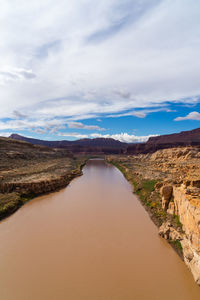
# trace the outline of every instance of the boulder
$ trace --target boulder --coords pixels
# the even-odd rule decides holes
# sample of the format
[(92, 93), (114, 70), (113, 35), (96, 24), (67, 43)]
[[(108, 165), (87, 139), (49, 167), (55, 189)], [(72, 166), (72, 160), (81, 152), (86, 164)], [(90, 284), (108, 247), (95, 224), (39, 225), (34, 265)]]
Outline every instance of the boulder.
[(166, 185), (162, 187), (160, 191), (162, 198), (162, 206), (163, 210), (167, 210), (168, 208), (169, 203), (172, 196), (173, 191), (173, 187), (170, 185)]
[(159, 231), (159, 235), (166, 239), (166, 240), (170, 238), (169, 237), (171, 226), (170, 222), (165, 222), (160, 226)]
[(176, 240), (181, 241), (183, 240), (183, 234), (174, 228), (173, 227), (171, 223), (169, 222), (171, 221), (166, 221), (168, 222), (165, 222), (160, 226), (159, 231), (159, 235), (161, 236), (167, 240), (178, 241)]

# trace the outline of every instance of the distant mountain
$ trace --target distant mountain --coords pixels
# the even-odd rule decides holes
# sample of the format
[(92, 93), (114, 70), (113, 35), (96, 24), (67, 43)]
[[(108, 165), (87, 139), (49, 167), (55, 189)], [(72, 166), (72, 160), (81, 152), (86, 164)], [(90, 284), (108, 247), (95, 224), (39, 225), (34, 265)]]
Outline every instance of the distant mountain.
[(31, 143), (31, 144), (40, 145), (51, 147), (55, 147), (53, 148), (59, 147), (57, 148), (63, 147), (69, 145), (70, 145), (70, 141), (47, 141), (38, 139), (30, 138), (17, 134), (12, 134), (8, 137), (16, 140), (18, 140), (25, 141)]
[(75, 145), (86, 146), (86, 147), (90, 146), (95, 147), (100, 147), (123, 148), (127, 147), (127, 143), (123, 143), (117, 140), (110, 138), (96, 138), (92, 139), (82, 139), (71, 142)]
[(87, 152), (92, 153), (90, 152), (107, 153), (119, 153), (123, 152), (122, 150), (126, 148), (128, 144), (127, 143), (123, 143), (117, 140), (110, 138), (104, 138), (86, 139), (82, 139), (74, 141), (69, 141), (65, 140), (59, 141), (47, 141), (38, 139), (30, 138), (25, 137), (17, 134), (13, 134), (9, 137), (16, 140), (19, 140), (24, 141), (37, 145), (41, 145), (56, 148), (66, 148), (73, 152), (77, 152), (78, 153), (83, 152)]
[(56, 148), (64, 148), (74, 153), (92, 153), (115, 154), (122, 154), (120, 153), (129, 154), (152, 153), (158, 150), (163, 149), (176, 147), (181, 146), (190, 146), (200, 145), (200, 128), (198, 128), (193, 130), (177, 133), (152, 137), (145, 143), (137, 143), (133, 144), (123, 143), (117, 140), (110, 138), (81, 139), (80, 140), (72, 141), (62, 140), (64, 141), (46, 141), (37, 139), (29, 138), (16, 134), (12, 134), (9, 138), (25, 141), (37, 145), (41, 145)]
[(147, 140), (147, 144), (178, 144), (191, 145), (200, 144), (200, 128), (195, 129), (190, 131), (183, 131), (179, 133), (176, 133), (167, 135), (163, 135), (154, 137), (150, 137), (148, 141)]
[(187, 131), (185, 131), (178, 133), (153, 137), (150, 137), (148, 141), (146, 143), (136, 144), (131, 144), (131, 145), (127, 147), (126, 154), (138, 154), (142, 153), (144, 154), (148, 153), (152, 153), (158, 150), (182, 146), (193, 146), (200, 145), (200, 128), (198, 128), (193, 130)]

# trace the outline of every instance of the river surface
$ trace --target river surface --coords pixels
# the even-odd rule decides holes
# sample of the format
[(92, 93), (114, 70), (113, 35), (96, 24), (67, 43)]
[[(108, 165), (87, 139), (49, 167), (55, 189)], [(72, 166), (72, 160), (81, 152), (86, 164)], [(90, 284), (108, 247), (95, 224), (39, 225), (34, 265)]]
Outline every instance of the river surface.
[(7, 300), (158, 300), (173, 299), (180, 300), (200, 300), (200, 288), (194, 283), (191, 273), (166, 241), (158, 236), (158, 230), (134, 194), (130, 185), (116, 167), (105, 164), (103, 160), (90, 160), (84, 168), (82, 176), (73, 180), (69, 186), (58, 192), (36, 198), (25, 205), (12, 216), (0, 223), (0, 300)]

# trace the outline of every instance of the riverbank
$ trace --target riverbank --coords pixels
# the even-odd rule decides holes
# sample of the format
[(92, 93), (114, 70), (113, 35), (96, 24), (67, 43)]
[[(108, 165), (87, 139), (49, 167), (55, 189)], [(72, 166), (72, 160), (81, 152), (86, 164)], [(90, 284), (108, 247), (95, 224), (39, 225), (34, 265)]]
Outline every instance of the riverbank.
[(37, 299), (44, 299), (53, 300), (57, 299), (96, 300), (102, 299), (117, 300), (130, 300), (135, 299), (144, 300), (167, 299), (188, 300), (199, 300), (200, 290), (184, 264), (166, 242), (157, 236), (157, 229), (152, 222), (132, 191), (130, 184), (115, 167), (107, 164), (101, 159), (90, 159), (83, 170), (83, 175), (71, 182), (69, 186), (55, 193), (39, 196), (27, 203), (11, 217), (2, 222), (0, 228), (1, 251), (0, 270), (0, 278), (1, 298), (6, 300)]
[[(82, 175), (82, 170), (88, 158), (83, 157), (78, 159), (71, 169), (66, 170), (66, 173), (61, 171), (59, 175), (59, 168), (62, 163), (62, 167), (64, 167), (66, 163), (66, 160), (61, 160), (57, 161), (57, 166), (55, 165), (53, 170), (51, 170), (51, 173), (47, 173), (36, 180), (30, 177), (28, 181), (27, 178), (23, 178), (19, 181), (11, 182), (0, 185), (0, 220), (1, 220), (9, 216), (19, 209), (20, 207), (32, 199), (40, 195), (46, 194), (57, 191), (65, 187), (75, 178)], [(52, 171), (58, 173), (52, 177)]]
[(199, 220), (200, 212), (200, 181), (198, 176), (200, 168), (199, 149), (190, 147), (182, 149), (172, 149), (160, 150), (153, 154), (133, 156), (107, 156), (106, 161), (116, 166), (124, 175), (129, 182), (133, 185), (134, 191), (137, 195), (153, 221), (159, 229), (159, 233), (176, 251), (186, 264), (191, 271), (196, 282), (200, 285), (200, 224)]
[[(121, 162), (107, 158), (106, 161), (110, 163), (119, 169), (130, 183), (133, 187), (133, 192), (137, 195), (139, 200), (145, 209), (148, 213), (150, 217), (153, 222), (159, 229), (164, 222), (170, 222), (177, 231), (182, 232), (182, 225), (176, 216), (169, 215), (162, 209), (161, 202), (161, 198), (158, 192), (155, 187), (158, 182), (157, 180), (144, 180), (140, 177), (132, 173), (131, 170), (124, 166)], [(183, 254), (182, 247), (179, 241), (175, 241), (167, 239), (168, 242), (177, 253), (183, 261), (184, 259)]]
[(29, 143), (4, 138), (0, 138), (0, 220), (4, 219), (12, 214), (28, 201), (39, 195), (49, 193), (60, 189), (68, 185), (73, 178), (82, 175), (82, 169), (89, 157), (85, 156), (73, 156), (70, 152), (63, 149), (51, 149), (47, 147), (33, 145)]

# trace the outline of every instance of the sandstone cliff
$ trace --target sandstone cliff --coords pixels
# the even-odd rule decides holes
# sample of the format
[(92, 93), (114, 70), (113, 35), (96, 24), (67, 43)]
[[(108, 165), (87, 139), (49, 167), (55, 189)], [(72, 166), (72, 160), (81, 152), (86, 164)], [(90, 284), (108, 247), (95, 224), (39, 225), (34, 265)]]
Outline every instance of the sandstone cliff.
[(139, 196), (154, 221), (159, 227), (159, 234), (167, 240), (177, 251), (182, 257), (192, 273), (196, 282), (200, 285), (200, 147), (188, 147), (160, 150), (152, 154), (142, 154), (135, 156), (110, 156), (106, 159), (120, 168), (128, 179), (134, 186), (134, 190)]

